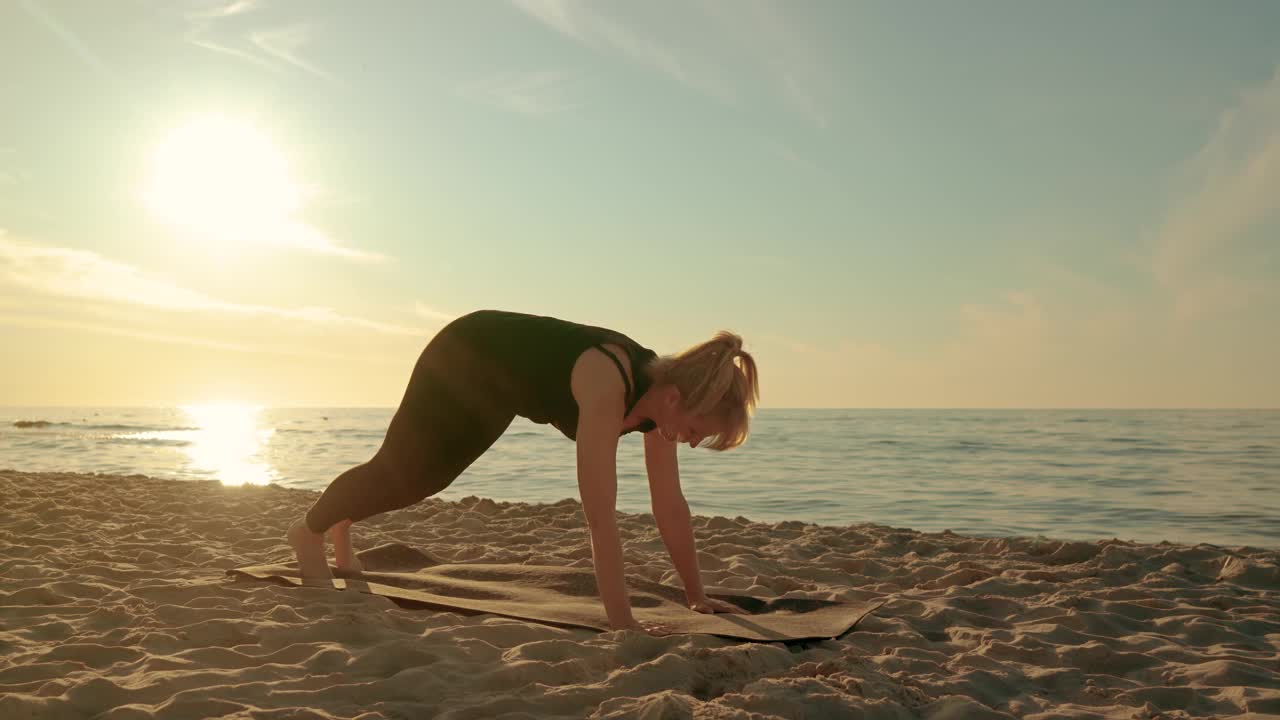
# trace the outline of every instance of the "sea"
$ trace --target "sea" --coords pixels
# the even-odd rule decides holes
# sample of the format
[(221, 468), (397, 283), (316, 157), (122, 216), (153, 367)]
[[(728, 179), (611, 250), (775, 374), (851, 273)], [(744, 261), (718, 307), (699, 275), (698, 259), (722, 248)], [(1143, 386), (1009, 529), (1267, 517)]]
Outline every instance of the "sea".
[[(1280, 410), (861, 410), (759, 410), (746, 446), (726, 452), (681, 447), (679, 459), (683, 490), (694, 514), (747, 518), (768, 523), (789, 520), (838, 526), (865, 523), (984, 536), (1041, 536), (1054, 539), (1107, 539), (1280, 548)], [(232, 485), (252, 483), (321, 490), (342, 471), (370, 458), (382, 441), (393, 408), (277, 408), (234, 404), (157, 408), (0, 407), (0, 470), (140, 474), (180, 481), (215, 480)], [(574, 445), (552, 428), (518, 418), (500, 440), (438, 497), (451, 500), (475, 495), (500, 501), (551, 503), (577, 496)], [(650, 512), (640, 434), (624, 436), (618, 451), (618, 509), (630, 513)]]

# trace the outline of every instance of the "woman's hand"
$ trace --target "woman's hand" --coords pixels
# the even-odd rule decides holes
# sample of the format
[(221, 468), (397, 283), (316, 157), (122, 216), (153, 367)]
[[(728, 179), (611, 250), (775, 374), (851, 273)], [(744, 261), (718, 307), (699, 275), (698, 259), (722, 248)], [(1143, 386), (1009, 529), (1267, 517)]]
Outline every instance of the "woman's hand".
[(702, 613), (712, 614), (716, 613), (739, 614), (747, 614), (747, 610), (727, 602), (709, 597), (705, 595), (691, 596), (688, 599), (688, 606), (695, 611)]

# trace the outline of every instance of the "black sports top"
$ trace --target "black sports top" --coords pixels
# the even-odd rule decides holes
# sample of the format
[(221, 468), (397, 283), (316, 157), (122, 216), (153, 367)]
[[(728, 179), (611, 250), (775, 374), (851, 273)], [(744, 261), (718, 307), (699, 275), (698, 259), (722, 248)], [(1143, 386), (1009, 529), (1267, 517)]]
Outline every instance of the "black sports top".
[[(577, 360), (586, 349), (598, 348), (614, 361), (620, 371), (626, 390), (626, 415), (652, 384), (646, 367), (657, 355), (623, 334), (609, 329), (575, 323), (551, 317), (496, 310), (480, 310), (465, 315), (451, 322), (445, 329), (491, 360), (500, 377), (494, 378), (494, 388), (500, 397), (515, 413), (536, 423), (553, 425), (570, 439), (576, 439), (578, 407), (571, 390), (571, 372)], [(635, 380), (633, 387), (621, 362), (604, 344), (616, 344), (627, 353)], [(626, 431), (650, 432), (655, 426), (652, 420)]]

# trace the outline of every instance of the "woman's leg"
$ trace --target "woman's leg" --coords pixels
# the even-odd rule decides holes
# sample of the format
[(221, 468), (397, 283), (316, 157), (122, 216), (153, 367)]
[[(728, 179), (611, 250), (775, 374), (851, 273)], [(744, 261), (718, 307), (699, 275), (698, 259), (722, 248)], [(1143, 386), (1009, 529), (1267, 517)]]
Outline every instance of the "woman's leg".
[(345, 520), (333, 526), (328, 533), (334, 547), (335, 565), (339, 570), (358, 573), (363, 571), (362, 563), (356, 555), (351, 541), (350, 528), (354, 521), (350, 520)]
[(506, 431), (515, 414), (495, 397), (493, 381), (484, 361), (463, 345), (438, 335), (420, 356), (401, 404), (393, 417), (381, 448), (371, 460), (346, 471), (332, 482), (302, 520), (289, 529), (289, 540), (294, 547), (303, 577), (331, 578), (324, 552), (324, 532), (331, 531), (340, 570), (359, 570), (350, 546), (349, 525), (374, 515), (409, 506), (443, 490)]

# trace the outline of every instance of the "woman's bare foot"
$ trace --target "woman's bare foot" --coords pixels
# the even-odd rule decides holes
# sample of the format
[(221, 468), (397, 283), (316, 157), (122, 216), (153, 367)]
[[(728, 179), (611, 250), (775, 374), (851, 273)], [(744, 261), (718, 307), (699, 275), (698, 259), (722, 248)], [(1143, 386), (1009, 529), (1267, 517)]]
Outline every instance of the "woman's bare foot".
[(358, 573), (363, 572), (363, 567), (352, 546), (350, 528), (352, 524), (352, 520), (344, 520), (330, 529), (330, 538), (333, 542), (335, 553), (335, 563), (338, 569), (350, 573)]
[(288, 541), (295, 551), (300, 573), (303, 579), (332, 580), (332, 574), (325, 555), (324, 535), (311, 532), (304, 522), (300, 520), (289, 529), (287, 535)]

